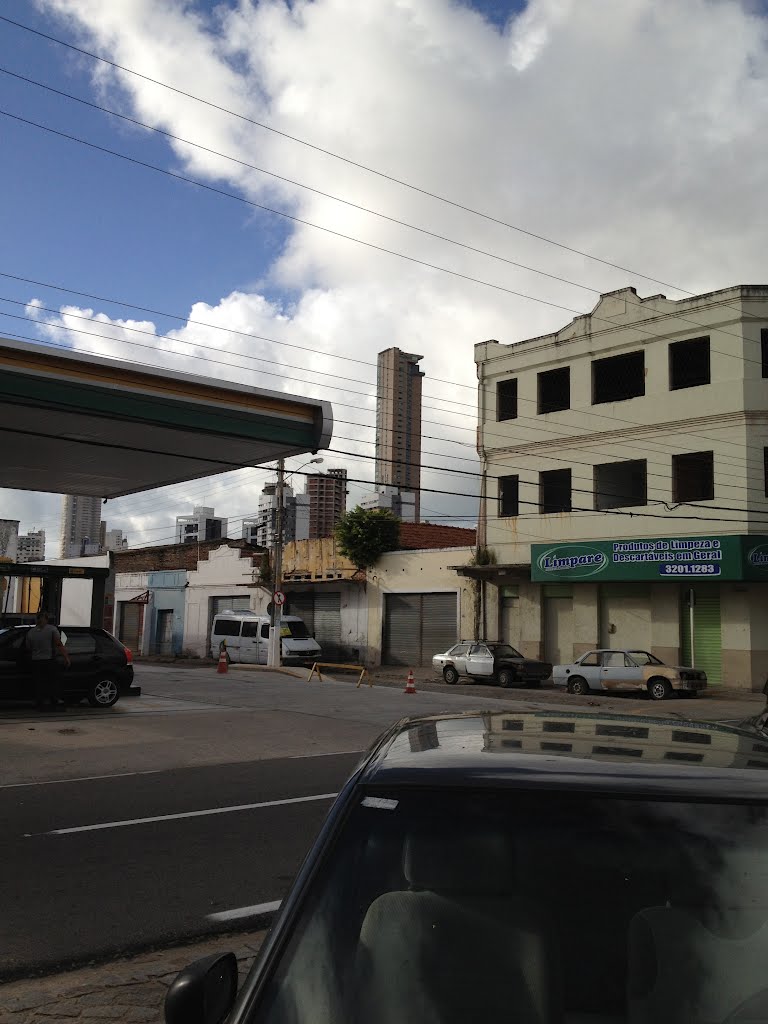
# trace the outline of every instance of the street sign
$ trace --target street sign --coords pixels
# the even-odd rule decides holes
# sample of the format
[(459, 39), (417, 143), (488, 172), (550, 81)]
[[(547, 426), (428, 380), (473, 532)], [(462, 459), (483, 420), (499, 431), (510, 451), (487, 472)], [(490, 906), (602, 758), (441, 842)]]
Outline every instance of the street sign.
[(281, 591), (276, 591), (273, 596), (275, 605), (281, 607), (285, 602), (285, 593)]

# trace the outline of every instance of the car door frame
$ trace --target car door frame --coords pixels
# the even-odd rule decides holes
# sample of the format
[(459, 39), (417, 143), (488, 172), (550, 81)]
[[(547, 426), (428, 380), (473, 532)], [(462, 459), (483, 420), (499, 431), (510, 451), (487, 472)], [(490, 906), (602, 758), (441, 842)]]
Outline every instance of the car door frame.
[(495, 659), (493, 654), (489, 647), (482, 643), (476, 643), (470, 645), (469, 651), (466, 657), (466, 674), (474, 678), (494, 678), (496, 670)]
[[(602, 689), (609, 691), (635, 690), (643, 686), (643, 676), (642, 669), (630, 659), (625, 650), (606, 650), (601, 653), (601, 665), (600, 674)], [(604, 663), (611, 658), (622, 659), (623, 665), (608, 665)]]

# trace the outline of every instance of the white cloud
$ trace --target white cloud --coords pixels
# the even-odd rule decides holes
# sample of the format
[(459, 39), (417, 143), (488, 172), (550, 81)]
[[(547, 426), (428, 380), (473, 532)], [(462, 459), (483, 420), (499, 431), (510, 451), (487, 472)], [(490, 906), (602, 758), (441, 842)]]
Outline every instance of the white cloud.
[[(768, 166), (762, 128), (768, 104), (766, 20), (738, 0), (604, 1), (535, 0), (502, 31), (451, 0), (328, 0), (223, 4), (210, 16), (171, 0), (40, 0), (41, 9), (66, 17), (83, 40), (120, 63), (473, 208), (696, 292), (764, 278), (764, 233), (759, 216)], [(320, 371), (374, 381), (374, 369), (332, 359), (342, 355), (374, 362), (377, 350), (393, 345), (424, 354), (427, 404), (467, 401), (465, 432), (425, 424), (424, 432), (449, 442), (424, 441), (425, 450), (457, 452), (456, 440), (472, 444), (474, 371), (472, 345), (491, 336), (509, 342), (558, 328), (571, 314), (444, 274), (297, 224), (264, 284), (298, 296), (289, 309), (256, 293), (233, 292), (214, 306), (194, 305), (193, 318), (318, 350), (313, 354), (190, 326), (155, 341), (157, 362), (326, 397), (333, 380), (315, 375)], [(135, 77), (101, 67), (95, 84), (104, 96), (120, 90), (140, 119), (239, 158), (477, 247), (605, 291), (630, 283), (654, 293), (659, 287), (469, 214)], [(590, 309), (597, 295), (443, 243), (181, 144), (175, 157), (187, 173), (241, 190), (248, 197), (391, 250), (578, 310)], [(71, 334), (72, 344), (110, 352), (132, 323), (100, 319), (98, 340)], [(335, 392), (338, 420), (373, 420), (373, 399)], [(203, 343), (218, 348), (220, 360), (249, 364), (243, 352), (277, 362), (254, 372), (216, 366)], [(471, 509), (473, 503), (424, 495), (424, 505), (443, 511)], [(425, 484), (460, 491), (474, 488), (452, 478), (425, 474)], [(425, 419), (454, 423), (455, 417), (427, 409)], [(72, 310), (64, 309), (58, 322), (73, 326)]]

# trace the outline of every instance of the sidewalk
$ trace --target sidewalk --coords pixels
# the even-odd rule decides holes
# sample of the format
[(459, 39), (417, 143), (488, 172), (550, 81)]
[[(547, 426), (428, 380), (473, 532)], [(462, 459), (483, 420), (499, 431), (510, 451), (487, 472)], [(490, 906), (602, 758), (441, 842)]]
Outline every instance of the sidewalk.
[(213, 953), (234, 951), (238, 958), (240, 981), (244, 978), (266, 933), (260, 932), (224, 935), (178, 948), (143, 954), (96, 967), (89, 967), (43, 978), (12, 982), (0, 987), (0, 1024), (54, 1024), (116, 1022), (130, 1024), (162, 1024), (164, 1017), (163, 1007), (166, 991), (179, 971), (194, 960)]

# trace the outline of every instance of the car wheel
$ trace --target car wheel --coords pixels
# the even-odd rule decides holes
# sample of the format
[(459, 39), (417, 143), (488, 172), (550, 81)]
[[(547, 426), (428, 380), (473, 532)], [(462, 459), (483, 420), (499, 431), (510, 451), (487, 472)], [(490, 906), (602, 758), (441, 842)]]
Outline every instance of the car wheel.
[(89, 704), (93, 707), (100, 708), (108, 708), (114, 705), (119, 698), (120, 692), (117, 684), (113, 678), (106, 676), (101, 676), (90, 688), (87, 695)]
[(498, 674), (498, 683), (500, 687), (508, 688), (516, 683), (516, 676), (510, 669), (501, 669)]
[(666, 678), (657, 677), (650, 680), (647, 687), (650, 698), (654, 700), (661, 700), (668, 699), (673, 691), (670, 683)]
[(575, 695), (586, 695), (590, 693), (590, 688), (586, 680), (582, 677), (575, 676), (568, 679), (567, 688), (568, 693)]
[(453, 666), (446, 666), (443, 671), (444, 680), (447, 684), (452, 685), (456, 684), (459, 678), (459, 674)]

